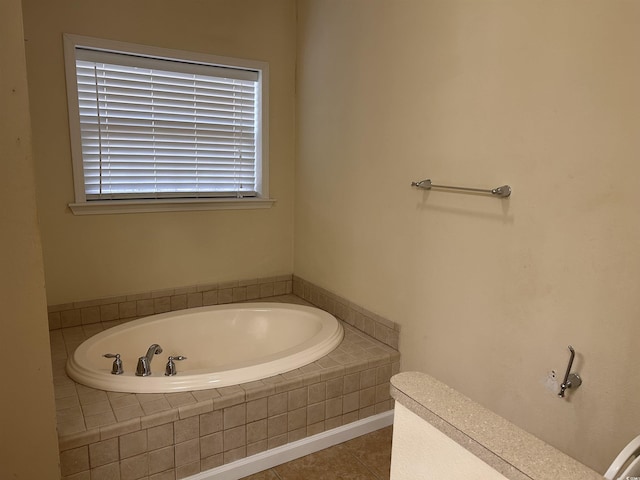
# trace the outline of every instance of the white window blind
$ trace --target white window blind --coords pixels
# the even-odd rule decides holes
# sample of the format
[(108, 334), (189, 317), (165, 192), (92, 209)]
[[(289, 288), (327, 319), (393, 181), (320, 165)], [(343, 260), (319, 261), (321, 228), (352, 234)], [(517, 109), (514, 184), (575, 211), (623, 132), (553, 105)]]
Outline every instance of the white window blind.
[(86, 200), (233, 197), (257, 196), (256, 180), (259, 157), (259, 71), (148, 57), (76, 47), (76, 70), (83, 171)]

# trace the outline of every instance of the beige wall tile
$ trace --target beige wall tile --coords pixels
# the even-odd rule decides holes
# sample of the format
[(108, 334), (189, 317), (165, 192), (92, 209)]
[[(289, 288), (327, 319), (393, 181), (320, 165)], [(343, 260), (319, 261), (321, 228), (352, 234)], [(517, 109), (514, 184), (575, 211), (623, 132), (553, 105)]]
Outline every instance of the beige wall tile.
[(62, 408), (56, 411), (56, 416), (59, 423), (67, 422), (77, 420), (81, 420), (84, 426), (82, 409), (79, 405), (75, 405), (67, 408)]
[(178, 444), (190, 440), (198, 438), (200, 436), (199, 423), (199, 417), (192, 417), (174, 422), (174, 429), (175, 443)]
[(223, 418), (223, 425), (225, 430), (242, 425), (246, 424), (246, 404), (243, 404), (227, 408), (224, 409)]
[(76, 434), (75, 434), (70, 437), (59, 437), (58, 443), (59, 451), (67, 450), (98, 442), (100, 439), (99, 431), (94, 430), (90, 431), (86, 431)]
[(244, 384), (241, 385), (245, 393), (247, 402), (267, 397), (276, 393), (276, 388), (274, 384), (264, 382), (263, 380), (257, 381)]
[(307, 426), (307, 436), (312, 436), (321, 433), (325, 431), (325, 421), (320, 421), (322, 422), (315, 423)]
[(376, 387), (370, 387), (359, 391), (359, 407), (362, 408), (373, 406), (376, 402)]
[(200, 446), (199, 439), (195, 439), (184, 442), (175, 444), (175, 459), (176, 467), (184, 466), (193, 462), (199, 462), (200, 458)]
[(353, 411), (357, 411), (359, 408), (359, 392), (352, 392), (354, 393), (347, 394), (343, 396), (343, 414), (345, 414)]
[(137, 313), (137, 305), (136, 301), (125, 301), (127, 302), (122, 302), (118, 304), (119, 318), (128, 318), (135, 317)]
[(308, 386), (308, 404), (312, 404), (317, 403), (326, 399), (326, 382), (321, 382)]
[(255, 422), (246, 424), (246, 440), (248, 444), (258, 442), (258, 441), (267, 439), (268, 435), (268, 422), (266, 418)]
[(201, 460), (201, 470), (204, 471), (218, 467), (223, 465), (223, 458), (224, 458), (222, 453), (205, 458)]
[(75, 326), (78, 326), (82, 324), (82, 319), (80, 310), (75, 309), (71, 310), (67, 310), (60, 312), (61, 327), (63, 328)]
[(120, 463), (120, 472), (121, 480), (137, 480), (148, 475), (148, 453), (121, 460)]
[(344, 380), (341, 376), (340, 378), (336, 378), (326, 381), (326, 395), (327, 399), (338, 397), (343, 395)]
[(59, 329), (61, 328), (61, 316), (60, 312), (49, 312), (48, 314), (49, 328), (50, 330)]
[(175, 449), (173, 445), (158, 449), (149, 452), (149, 474), (154, 474), (175, 468)]
[(120, 422), (125, 421), (131, 419), (140, 417), (144, 415), (143, 410), (139, 404), (135, 404), (113, 409), (116, 419)]
[(347, 425), (348, 424), (356, 421), (359, 420), (359, 409), (348, 413), (345, 413), (342, 417), (342, 421), (343, 425)]
[(149, 476), (149, 480), (175, 480), (176, 476), (175, 469), (170, 469), (170, 470), (163, 472), (155, 474)]
[(325, 428), (326, 430), (330, 430), (342, 426), (342, 416), (340, 415), (341, 416), (336, 416), (331, 418), (327, 418), (325, 421)]
[(325, 414), (326, 404), (323, 400), (323, 402), (319, 402), (308, 406), (307, 409), (307, 425), (314, 424), (323, 421), (325, 418)]
[(218, 290), (218, 303), (221, 304), (227, 304), (232, 302), (233, 300), (233, 289), (231, 288), (224, 288)]
[(237, 391), (230, 393), (226, 392), (219, 397), (213, 399), (214, 405), (214, 410), (223, 409), (231, 406), (238, 405), (245, 402), (245, 394), (244, 390), (240, 389), (242, 391)]
[(291, 432), (292, 431), (306, 426), (307, 422), (306, 421), (307, 411), (306, 407), (302, 407), (302, 408), (288, 412), (287, 427), (287, 431)]
[(358, 419), (362, 419), (366, 418), (375, 414), (375, 410), (374, 405), (363, 408), (361, 408), (358, 412)]
[(211, 290), (203, 292), (203, 305), (206, 306), (213, 305), (217, 305), (218, 303), (218, 290)]
[(213, 433), (222, 430), (223, 424), (223, 416), (222, 411), (214, 411), (209, 413), (203, 414), (199, 416), (200, 431), (200, 435), (205, 435)]
[(274, 282), (274, 287), (273, 292), (274, 296), (287, 294), (288, 293), (287, 288), (287, 281), (276, 281), (278, 282)]
[(142, 316), (148, 316), (154, 314), (154, 300), (150, 298), (149, 299), (137, 300), (136, 303), (136, 315), (141, 317)]
[(109, 392), (108, 395), (109, 401), (111, 405), (114, 409), (125, 407), (133, 405), (139, 405), (139, 401), (135, 394), (124, 394), (114, 395), (114, 392)]
[(180, 479), (194, 475), (200, 472), (200, 461), (197, 461), (184, 465), (176, 467), (176, 479)]
[(117, 302), (112, 304), (102, 305), (100, 307), (100, 320), (103, 322), (114, 320), (117, 320), (119, 317), (119, 311)]
[(288, 409), (289, 411), (298, 409), (307, 405), (308, 393), (308, 387), (305, 387), (297, 389), (288, 392)]
[(260, 298), (260, 285), (255, 284), (257, 285), (250, 285), (246, 287), (246, 290), (247, 300), (254, 300)]
[(248, 423), (267, 418), (268, 414), (268, 398), (263, 398), (247, 402), (246, 413), (246, 422)]
[(89, 459), (88, 446), (82, 446), (82, 447), (66, 450), (60, 453), (60, 466), (62, 475), (69, 475), (84, 471), (89, 469)]
[(223, 452), (223, 434), (221, 431), (212, 434), (200, 437), (200, 458), (203, 459)]
[(392, 368), (390, 363), (377, 368), (376, 373), (376, 384), (378, 385), (383, 384), (389, 382), (391, 375)]
[(140, 430), (141, 426), (141, 422), (139, 418), (135, 418), (127, 421), (116, 424), (100, 427), (100, 439), (104, 440)]
[(286, 432), (284, 434), (273, 437), (269, 437), (268, 440), (268, 448), (271, 449), (281, 446), (286, 444), (288, 440), (288, 436)]
[(306, 427), (301, 427), (301, 428), (288, 432), (287, 439), (289, 443), (297, 441), (302, 439), (306, 437), (307, 435), (307, 431)]
[(102, 413), (95, 415), (85, 416), (85, 422), (87, 429), (90, 429), (104, 426), (114, 424), (116, 423), (116, 418), (110, 410), (109, 412)]
[(343, 412), (343, 400), (341, 396), (336, 398), (328, 399), (326, 402), (326, 416), (325, 414), (326, 420), (337, 416), (341, 416)]
[(140, 424), (142, 428), (150, 428), (156, 426), (163, 425), (175, 421), (179, 419), (177, 410), (173, 409), (169, 409), (171, 410), (162, 411), (151, 414), (141, 418), (140, 420)]
[(386, 384), (378, 385), (376, 388), (376, 402), (379, 402), (387, 400), (391, 398), (390, 395), (390, 385), (391, 384), (387, 383)]
[(287, 413), (271, 417), (268, 418), (268, 437), (270, 438), (278, 436), (287, 433)]
[(232, 296), (233, 302), (239, 302), (246, 301), (247, 299), (247, 288), (245, 287), (234, 287), (232, 290)]
[(165, 397), (172, 407), (176, 408), (185, 405), (196, 403), (196, 400), (190, 392), (182, 392), (178, 393), (165, 394)]
[(187, 295), (185, 294), (180, 294), (178, 295), (174, 295), (170, 297), (170, 305), (171, 311), (181, 310), (187, 308)]
[(387, 400), (382, 402), (376, 403), (375, 408), (375, 412), (376, 414), (385, 412), (394, 408), (393, 400)]
[(376, 368), (371, 368), (373, 369), (368, 369), (360, 372), (360, 388), (366, 388), (371, 387), (376, 385)]
[(270, 417), (284, 413), (286, 413), (288, 409), (288, 397), (287, 393), (281, 393), (268, 397), (268, 416)]
[(253, 443), (247, 445), (246, 450), (247, 457), (260, 453), (267, 450), (268, 448), (268, 442), (266, 439)]
[(120, 466), (119, 462), (112, 463), (96, 467), (91, 469), (90, 476), (91, 480), (121, 480), (120, 470)]
[(153, 301), (154, 309), (154, 313), (160, 313), (169, 312), (171, 309), (171, 298), (168, 296), (161, 296), (163, 297), (154, 298)]
[(211, 400), (217, 398), (221, 396), (217, 389), (209, 389), (196, 391), (191, 392), (194, 397), (199, 402), (207, 400)]
[(242, 446), (225, 452), (224, 452), (223, 457), (224, 465), (246, 457), (246, 446)]
[(343, 391), (344, 395), (357, 391), (360, 387), (360, 376), (357, 372), (352, 374), (344, 376), (343, 385)]
[(151, 428), (147, 429), (147, 444), (149, 450), (154, 450), (174, 444), (174, 429), (173, 423), (169, 423)]
[(204, 401), (198, 401), (197, 403), (191, 404), (186, 405), (178, 407), (179, 415), (181, 419), (184, 419), (213, 411), (213, 399), (209, 399)]
[(119, 461), (119, 454), (118, 439), (116, 438), (111, 439), (95, 443), (89, 445), (89, 457), (91, 468)]
[(202, 292), (196, 292), (194, 293), (188, 293), (187, 296), (187, 308), (192, 308), (199, 307), (203, 306), (203, 296)]
[(223, 435), (223, 448), (225, 452), (246, 445), (246, 427), (244, 425), (226, 430), (224, 430)]
[(82, 324), (92, 324), (97, 323), (101, 321), (100, 309), (99, 306), (91, 306), (93, 307), (88, 307), (80, 309), (81, 314), (81, 318)]
[(120, 458), (122, 459), (139, 455), (146, 452), (148, 443), (147, 440), (147, 430), (140, 430), (140, 431), (124, 435), (119, 438)]
[(164, 397), (156, 400), (148, 401), (150, 402), (141, 403), (141, 407), (145, 415), (150, 415), (172, 409), (172, 408), (168, 401)]
[(260, 285), (260, 296), (261, 298), (274, 296), (274, 285), (273, 281), (268, 283), (264, 283)]

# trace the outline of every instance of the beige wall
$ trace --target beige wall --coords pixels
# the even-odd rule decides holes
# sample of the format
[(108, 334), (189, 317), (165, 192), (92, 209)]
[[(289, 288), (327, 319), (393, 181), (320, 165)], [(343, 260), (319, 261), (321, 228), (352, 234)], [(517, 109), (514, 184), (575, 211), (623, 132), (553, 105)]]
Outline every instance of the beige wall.
[[(296, 170), (295, 273), (401, 324), (402, 370), (424, 370), (595, 469), (603, 471), (626, 442), (640, 432), (640, 378), (637, 374), (640, 330), (640, 181), (640, 2), (623, 0), (411, 0), (395, 1), (373, 0), (300, 0), (298, 16), (298, 146)], [(489, 188), (510, 183), (514, 192), (510, 200), (412, 189), (409, 182), (425, 178), (447, 184)], [(544, 386), (550, 370), (564, 374), (570, 343), (579, 351), (575, 366), (585, 383), (563, 400)]]
[(21, 4), (20, 0), (0, 1), (0, 129), (0, 146), (3, 184), (0, 190), (0, 222), (2, 233), (0, 237), (0, 304), (2, 308), (0, 319), (0, 339), (2, 391), (0, 398), (0, 478), (22, 480), (40, 479), (46, 480), (59, 478), (57, 443), (51, 361), (48, 335), (42, 254), (36, 214), (35, 193), (23, 34)]
[[(172, 0), (112, 1), (24, 0), (24, 17), (36, 170), (38, 209), (41, 221), (48, 302), (54, 304), (175, 287), (292, 273), (293, 222), (295, 0), (176, 1)], [(266, 210), (220, 211), (86, 216), (73, 216), (66, 205), (74, 201), (62, 44), (63, 32), (170, 48), (265, 61), (270, 63), (270, 195), (278, 200), (274, 208)]]

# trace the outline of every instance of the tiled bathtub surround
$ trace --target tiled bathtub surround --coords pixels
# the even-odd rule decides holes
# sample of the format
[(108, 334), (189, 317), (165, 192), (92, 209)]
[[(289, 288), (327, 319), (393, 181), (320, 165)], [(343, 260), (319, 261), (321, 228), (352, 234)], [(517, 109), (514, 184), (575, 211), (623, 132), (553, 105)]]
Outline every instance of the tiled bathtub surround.
[(304, 280), (298, 276), (293, 276), (293, 293), (317, 307), (327, 311), (348, 324), (387, 345), (397, 350), (399, 339), (399, 325), (387, 319), (365, 309), (333, 293)]
[(399, 338), (399, 325), (335, 294), (297, 276), (285, 275), (274, 277), (236, 281), (218, 284), (199, 285), (170, 289), (48, 306), (49, 330), (101, 323), (107, 328), (123, 322), (150, 315), (189, 308), (264, 299), (292, 293), (312, 304), (332, 314), (341, 320), (385, 344), (397, 350)]
[(103, 323), (110, 327), (122, 322), (155, 314), (183, 309), (260, 299), (292, 293), (292, 275), (229, 282), (218, 284), (199, 285), (127, 295), (49, 306), (49, 330), (92, 324)]
[[(393, 405), (389, 393), (389, 378), (399, 371), (399, 352), (345, 324), (345, 338), (337, 349), (325, 357), (300, 369), (256, 382), (218, 389), (168, 394), (131, 394), (100, 391), (77, 384), (66, 376), (64, 369), (68, 353), (88, 337), (103, 329), (102, 322), (53, 330), (51, 336), (62, 475), (65, 480), (85, 480), (108, 479), (133, 480), (144, 478), (155, 480), (181, 478), (391, 409)], [(305, 303), (292, 294), (272, 300)]]

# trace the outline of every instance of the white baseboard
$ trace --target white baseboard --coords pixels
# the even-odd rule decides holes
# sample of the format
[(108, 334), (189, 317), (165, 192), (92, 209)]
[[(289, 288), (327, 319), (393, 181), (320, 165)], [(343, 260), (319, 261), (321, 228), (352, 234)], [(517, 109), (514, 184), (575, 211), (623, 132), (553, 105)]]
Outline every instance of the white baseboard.
[(188, 477), (183, 480), (236, 480), (333, 446), (393, 424), (393, 409), (386, 412), (370, 417), (281, 446), (213, 469)]

